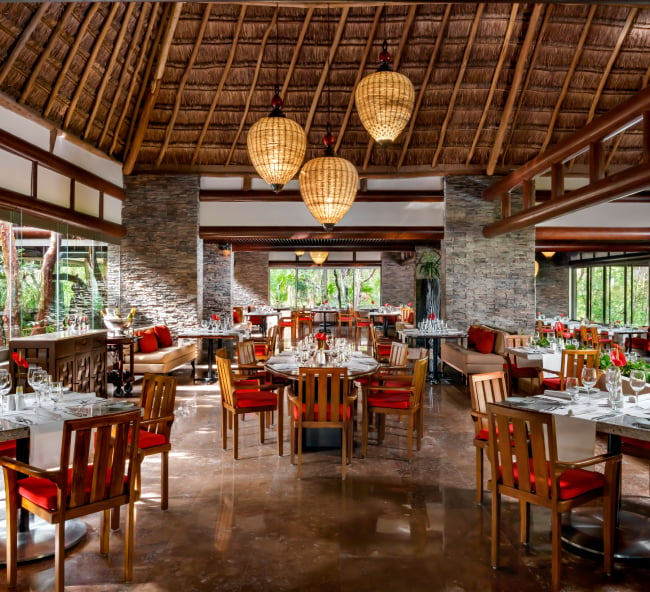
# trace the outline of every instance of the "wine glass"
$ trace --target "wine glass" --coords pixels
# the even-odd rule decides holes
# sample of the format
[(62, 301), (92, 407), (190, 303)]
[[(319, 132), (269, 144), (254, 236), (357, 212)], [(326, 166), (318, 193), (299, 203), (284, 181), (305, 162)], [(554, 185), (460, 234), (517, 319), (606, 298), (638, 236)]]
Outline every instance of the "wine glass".
[(5, 406), (4, 401), (4, 397), (11, 391), (12, 385), (12, 381), (11, 376), (8, 370), (4, 369), (0, 369), (0, 412)]
[(631, 370), (629, 378), (630, 386), (634, 392), (634, 406), (638, 408), (638, 400), (640, 392), (645, 388), (646, 383), (645, 376), (645, 372), (642, 370)]
[(591, 398), (590, 397), (591, 388), (596, 384), (597, 380), (597, 375), (596, 368), (584, 366), (582, 370), (581, 375), (582, 384), (587, 388), (587, 399)]
[(40, 390), (42, 385), (45, 378), (45, 373), (40, 367), (37, 366), (28, 368), (28, 374), (27, 379), (28, 383), (33, 390), (36, 401), (36, 406), (39, 407), (40, 405)]
[(566, 392), (570, 395), (572, 402), (579, 402), (579, 394), (578, 381), (577, 377), (573, 376), (568, 376), (565, 381), (565, 388)]

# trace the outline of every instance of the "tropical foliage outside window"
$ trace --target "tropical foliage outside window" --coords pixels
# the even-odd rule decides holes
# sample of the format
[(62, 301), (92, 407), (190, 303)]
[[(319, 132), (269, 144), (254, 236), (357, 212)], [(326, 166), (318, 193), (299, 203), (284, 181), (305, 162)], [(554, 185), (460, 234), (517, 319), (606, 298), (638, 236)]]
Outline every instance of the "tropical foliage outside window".
[(11, 337), (53, 332), (85, 324), (89, 328), (103, 328), (100, 311), (104, 308), (107, 247), (102, 243), (52, 231), (17, 226), (7, 222), (0, 222), (0, 256), (2, 263), (0, 267), (0, 305), (2, 309), (0, 339), (0, 346), (6, 346)]
[(596, 322), (606, 324), (622, 323), (637, 326), (648, 325), (650, 316), (649, 306), (650, 280), (650, 265), (618, 265), (579, 267), (573, 269), (573, 298), (574, 308), (572, 316), (577, 319), (584, 318)]
[(379, 267), (310, 268), (272, 268), (269, 271), (270, 301), (273, 306), (290, 308), (299, 307), (311, 307), (327, 303), (335, 307), (344, 308), (351, 306), (356, 309), (371, 308), (381, 302), (381, 271)]

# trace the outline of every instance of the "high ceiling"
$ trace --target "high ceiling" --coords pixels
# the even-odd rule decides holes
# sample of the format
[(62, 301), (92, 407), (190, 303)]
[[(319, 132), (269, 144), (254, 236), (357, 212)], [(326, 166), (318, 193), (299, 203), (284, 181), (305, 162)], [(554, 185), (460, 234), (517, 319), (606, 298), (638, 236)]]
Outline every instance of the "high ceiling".
[[(305, 128), (308, 138), (307, 159), (320, 155), (327, 122), (331, 122), (339, 154), (356, 164), (361, 177), (503, 173), (516, 168), (646, 87), (650, 73), (650, 9), (636, 3), (487, 3), (340, 2), (212, 2), (3, 3), (0, 7), (0, 103), (34, 116), (124, 163), (124, 172), (193, 172), (229, 176), (254, 174), (246, 149), (246, 132), (257, 119), (268, 114), (275, 85), (280, 85), (286, 114)], [(376, 69), (383, 39), (387, 40), (395, 68), (409, 77), (415, 86), (416, 112), (396, 143), (386, 148), (375, 145), (361, 125), (352, 94), (359, 80)], [(633, 127), (605, 147), (607, 173), (642, 161), (642, 125)], [(571, 163), (571, 174), (584, 172), (588, 163), (583, 155)]]

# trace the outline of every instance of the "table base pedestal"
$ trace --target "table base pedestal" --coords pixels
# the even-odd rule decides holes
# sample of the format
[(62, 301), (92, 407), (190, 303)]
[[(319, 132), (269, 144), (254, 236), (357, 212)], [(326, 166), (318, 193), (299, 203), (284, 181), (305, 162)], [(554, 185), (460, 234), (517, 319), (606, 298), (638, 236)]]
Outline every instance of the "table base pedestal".
[[(18, 533), (18, 555), (17, 560), (19, 564), (54, 556), (54, 547), (55, 527), (36, 516), (30, 516), (30, 527), (28, 531)], [(79, 543), (85, 536), (87, 532), (87, 525), (80, 519), (66, 520), (65, 529), (65, 548), (69, 549)], [(6, 523), (3, 515), (0, 521), (0, 566), (5, 566), (6, 560)]]
[[(650, 498), (640, 497), (624, 497), (621, 504), (621, 509), (618, 514), (617, 538), (614, 552), (615, 560), (621, 562), (644, 561), (650, 561)], [(562, 540), (565, 547), (579, 555), (602, 558), (603, 553), (602, 536), (602, 512), (600, 507), (596, 506), (576, 509), (572, 511), (570, 521), (562, 525)]]

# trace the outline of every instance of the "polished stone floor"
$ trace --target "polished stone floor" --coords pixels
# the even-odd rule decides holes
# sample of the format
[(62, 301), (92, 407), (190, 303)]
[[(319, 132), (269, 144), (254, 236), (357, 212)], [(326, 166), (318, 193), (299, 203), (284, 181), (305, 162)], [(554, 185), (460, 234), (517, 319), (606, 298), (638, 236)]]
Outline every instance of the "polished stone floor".
[[(527, 549), (518, 544), (518, 516), (515, 504), (508, 503), (503, 512), (502, 568), (493, 572), (489, 562), (490, 524), (489, 493), (484, 507), (475, 505), (473, 431), (466, 388), (460, 384), (429, 387), (426, 398), (425, 435), (422, 448), (410, 463), (405, 460), (405, 437), (399, 423), (391, 424), (383, 446), (370, 445), (368, 459), (359, 458), (357, 449), (346, 480), (341, 482), (338, 451), (311, 452), (304, 457), (303, 480), (297, 480), (285, 446), (285, 457), (277, 457), (275, 428), (269, 431), (266, 445), (257, 444), (257, 419), (249, 415), (242, 424), (239, 461), (233, 461), (231, 450), (221, 450), (219, 389), (214, 385), (190, 384), (188, 371), (178, 371), (177, 418), (173, 428), (173, 451), (170, 462), (170, 508), (164, 513), (159, 508), (158, 459), (149, 457), (143, 466), (143, 496), (137, 507), (134, 582), (122, 583), (122, 532), (111, 533), (111, 554), (107, 559), (98, 554), (98, 517), (90, 518), (88, 537), (66, 555), (66, 589), (89, 592), (130, 590), (147, 592), (236, 591), (474, 591), (497, 590), (524, 592), (550, 590), (550, 521), (546, 511), (533, 511), (531, 544)], [(615, 574), (607, 578), (599, 562), (563, 552), (563, 589), (617, 591), (648, 590), (650, 575), (649, 565), (617, 564)], [(19, 591), (48, 589), (53, 563), (50, 558), (19, 567)], [(645, 461), (625, 459), (624, 493), (648, 495), (649, 471)], [(288, 445), (288, 428), (283, 436)]]

